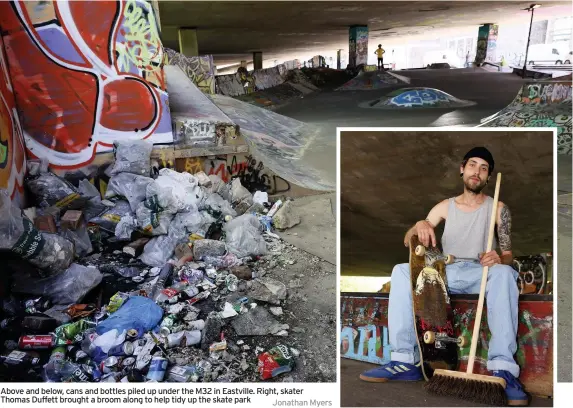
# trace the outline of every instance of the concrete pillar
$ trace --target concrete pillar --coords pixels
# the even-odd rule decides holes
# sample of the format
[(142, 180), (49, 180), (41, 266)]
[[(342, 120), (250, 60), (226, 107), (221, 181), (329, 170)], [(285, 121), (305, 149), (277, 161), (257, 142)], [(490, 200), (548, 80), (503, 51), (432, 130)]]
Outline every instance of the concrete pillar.
[(349, 63), (350, 67), (355, 67), (361, 64), (367, 64), (368, 54), (368, 27), (361, 25), (354, 25), (349, 28)]
[(497, 47), (498, 25), (497, 24), (485, 24), (479, 27), (475, 64), (478, 66), (486, 62), (497, 63), (496, 49)]
[(192, 28), (179, 28), (178, 32), (179, 46), (179, 51), (184, 55), (189, 57), (198, 56), (199, 54), (196, 29)]
[(263, 67), (263, 59), (262, 52), (253, 52), (253, 63), (254, 67), (252, 68), (255, 70), (264, 68)]
[(337, 60), (336, 69), (341, 69), (341, 49), (338, 49), (337, 52)]

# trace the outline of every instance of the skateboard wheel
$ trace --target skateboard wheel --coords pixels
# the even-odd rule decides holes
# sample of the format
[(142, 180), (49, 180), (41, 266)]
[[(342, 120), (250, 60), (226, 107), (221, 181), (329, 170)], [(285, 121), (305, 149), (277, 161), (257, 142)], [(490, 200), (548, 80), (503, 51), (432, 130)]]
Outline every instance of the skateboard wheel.
[(417, 256), (421, 256), (425, 255), (425, 247), (422, 245), (418, 245), (415, 249), (415, 253)]
[(433, 344), (435, 341), (435, 333), (431, 331), (426, 331), (423, 338), (425, 343), (428, 344)]
[(454, 261), (454, 256), (450, 255), (447, 255), (446, 258), (445, 263), (448, 264), (452, 264)]
[(463, 336), (459, 336), (458, 339), (458, 346), (461, 348), (466, 347), (468, 345), (468, 341), (467, 341), (466, 337)]

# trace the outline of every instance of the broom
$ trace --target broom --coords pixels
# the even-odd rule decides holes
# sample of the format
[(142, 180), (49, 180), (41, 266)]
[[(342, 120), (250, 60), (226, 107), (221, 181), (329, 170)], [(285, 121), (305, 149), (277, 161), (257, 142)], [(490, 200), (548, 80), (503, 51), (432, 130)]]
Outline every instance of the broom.
[[(473, 370), (483, 308), (489, 266), (484, 266), (483, 270), (478, 303), (474, 325), (470, 351), (466, 372), (436, 369), (433, 376), (425, 385), (426, 390), (435, 394), (455, 397), (476, 402), (499, 406), (507, 405), (505, 390), (506, 384), (505, 379), (487, 375), (473, 374)], [(496, 183), (494, 199), (489, 228), (487, 247), (487, 252), (491, 251), (492, 246), (501, 178), (502, 174), (498, 173)]]

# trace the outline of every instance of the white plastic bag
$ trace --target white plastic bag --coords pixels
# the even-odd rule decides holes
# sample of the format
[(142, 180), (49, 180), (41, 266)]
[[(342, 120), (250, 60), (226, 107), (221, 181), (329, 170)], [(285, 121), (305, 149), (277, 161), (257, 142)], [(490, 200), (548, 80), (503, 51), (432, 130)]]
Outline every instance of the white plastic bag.
[(153, 148), (153, 144), (146, 140), (126, 140), (124, 141), (118, 141), (114, 142), (114, 149), (115, 161), (110, 172), (111, 175), (116, 175), (125, 172), (140, 175), (150, 175), (150, 156)]
[(140, 255), (139, 259), (148, 266), (157, 267), (162, 267), (172, 256), (176, 246), (177, 242), (165, 234), (154, 238), (153, 238), (145, 245), (143, 253)]
[(146, 193), (148, 185), (153, 182), (152, 178), (129, 173), (120, 173), (120, 174), (113, 176), (110, 180), (108, 184), (105, 196), (106, 199), (112, 198), (116, 196), (121, 196), (126, 198), (130, 205), (132, 211), (135, 212), (140, 203), (144, 201), (146, 197)]
[(230, 221), (223, 226), (223, 230), (226, 234), (225, 241), (227, 245), (227, 249), (238, 257), (241, 258), (248, 256), (265, 255), (267, 252), (267, 246), (261, 232), (261, 224), (256, 216), (249, 214), (244, 214)]
[(197, 178), (188, 173), (179, 173), (173, 170), (164, 168), (159, 171), (159, 177), (147, 186), (147, 198), (148, 204), (152, 209), (150, 202), (157, 206), (159, 211), (165, 211), (174, 214), (178, 212), (189, 212), (197, 209), (199, 204), (203, 197), (203, 190), (199, 187)]
[(229, 215), (234, 217), (237, 215), (236, 211), (232, 208), (231, 204), (222, 197), (217, 193), (213, 193), (206, 196), (200, 205), (200, 209), (206, 209), (211, 208), (212, 210), (219, 211), (224, 215)]

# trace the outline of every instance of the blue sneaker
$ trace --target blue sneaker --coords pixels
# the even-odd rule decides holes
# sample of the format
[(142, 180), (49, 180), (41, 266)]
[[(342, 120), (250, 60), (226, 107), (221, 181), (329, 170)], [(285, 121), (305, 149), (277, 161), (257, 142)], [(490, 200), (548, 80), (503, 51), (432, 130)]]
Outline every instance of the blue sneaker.
[(525, 392), (522, 385), (517, 378), (514, 377), (510, 372), (503, 370), (493, 371), (493, 376), (497, 377), (502, 378), (506, 381), (506, 386), (505, 390), (509, 407), (510, 406), (525, 406), (529, 405), (529, 397)]
[(392, 361), (389, 363), (367, 371), (360, 375), (360, 379), (364, 381), (371, 382), (404, 381), (419, 381), (423, 379), (420, 363), (413, 365), (396, 361)]

